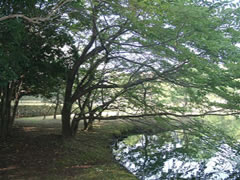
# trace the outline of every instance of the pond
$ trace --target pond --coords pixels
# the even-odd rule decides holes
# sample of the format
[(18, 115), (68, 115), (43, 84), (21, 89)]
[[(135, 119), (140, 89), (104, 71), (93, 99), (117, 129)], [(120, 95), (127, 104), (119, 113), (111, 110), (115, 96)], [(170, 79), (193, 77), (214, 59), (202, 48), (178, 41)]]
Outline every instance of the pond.
[(200, 133), (196, 135), (186, 132), (183, 130), (175, 130), (177, 131), (161, 133), (156, 135), (138, 135), (130, 136), (122, 141), (116, 143), (113, 149), (113, 154), (116, 160), (125, 167), (132, 173), (142, 180), (176, 179), (200, 179), (204, 180), (208, 179), (221, 180), (227, 179), (228, 180), (240, 179), (240, 155), (237, 150), (237, 146), (234, 148), (223, 139), (225, 138), (219, 138), (219, 135), (208, 136)]

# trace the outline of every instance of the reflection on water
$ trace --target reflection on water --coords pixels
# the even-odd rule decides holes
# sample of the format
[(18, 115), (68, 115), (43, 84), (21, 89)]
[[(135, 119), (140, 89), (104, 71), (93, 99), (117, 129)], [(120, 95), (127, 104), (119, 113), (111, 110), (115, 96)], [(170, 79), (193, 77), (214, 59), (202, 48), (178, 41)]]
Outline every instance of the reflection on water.
[(139, 179), (146, 180), (171, 179), (214, 179), (218, 180), (225, 179), (240, 179), (240, 157), (237, 152), (227, 144), (219, 141), (213, 140), (206, 136), (193, 136), (179, 130), (179, 131), (163, 133), (151, 136), (143, 135), (131, 136), (118, 143), (113, 150), (113, 153), (116, 159), (131, 172), (136, 175)]

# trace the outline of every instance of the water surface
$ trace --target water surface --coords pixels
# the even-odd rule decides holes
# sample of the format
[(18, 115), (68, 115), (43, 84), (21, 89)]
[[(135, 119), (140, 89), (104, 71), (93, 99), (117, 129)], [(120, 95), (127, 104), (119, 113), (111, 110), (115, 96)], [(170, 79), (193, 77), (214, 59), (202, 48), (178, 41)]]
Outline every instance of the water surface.
[(227, 179), (229, 180), (240, 179), (240, 156), (237, 150), (223, 140), (225, 138), (214, 138), (214, 135), (210, 137), (202, 134), (194, 135), (187, 133), (183, 130), (178, 130), (173, 132), (168, 132), (150, 136), (146, 135), (140, 135), (130, 136), (122, 141), (117, 143), (113, 151), (113, 153), (116, 159), (131, 172), (136, 175), (139, 179), (144, 180), (173, 179), (200, 179), (204, 180), (208, 179), (216, 180)]

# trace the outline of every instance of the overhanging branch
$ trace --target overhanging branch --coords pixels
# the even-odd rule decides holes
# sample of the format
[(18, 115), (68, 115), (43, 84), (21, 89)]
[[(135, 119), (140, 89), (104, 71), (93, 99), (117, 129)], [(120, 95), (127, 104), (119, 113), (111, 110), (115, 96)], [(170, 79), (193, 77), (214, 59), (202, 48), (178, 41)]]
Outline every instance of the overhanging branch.
[[(194, 114), (178, 114), (166, 112), (149, 114), (130, 115), (128, 115), (113, 116), (103, 117), (94, 117), (95, 119), (102, 120), (111, 120), (122, 119), (139, 118), (149, 117), (166, 116), (171, 116), (180, 118), (193, 117), (201, 117), (209, 115), (219, 116), (223, 116), (238, 115), (240, 114), (240, 112), (229, 112), (225, 113), (221, 112), (223, 110), (218, 110), (214, 111), (209, 111), (204, 113)], [(90, 118), (88, 117), (86, 116), (86, 118)]]
[(73, 1), (71, 0), (61, 0), (60, 2), (55, 5), (46, 17), (29, 17), (23, 14), (13, 14), (1, 17), (0, 18), (0, 22), (3, 21), (10, 19), (19, 18), (23, 19), (29, 22), (30, 23), (35, 24), (39, 24), (43, 22), (51, 20), (52, 18), (56, 13), (58, 9), (59, 9), (67, 3)]

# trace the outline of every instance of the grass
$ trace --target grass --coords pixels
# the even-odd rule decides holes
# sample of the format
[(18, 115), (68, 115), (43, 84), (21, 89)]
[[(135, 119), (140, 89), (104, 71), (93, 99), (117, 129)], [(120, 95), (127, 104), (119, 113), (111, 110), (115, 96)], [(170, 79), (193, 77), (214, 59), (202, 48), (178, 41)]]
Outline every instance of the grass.
[[(0, 141), (0, 179), (15, 179), (20, 180), (24, 179), (35, 180), (116, 180), (136, 180), (136, 177), (130, 173), (115, 161), (112, 155), (111, 146), (114, 142), (115, 138), (141, 132), (150, 132), (154, 133), (160, 131), (162, 126), (167, 130), (167, 125), (163, 123), (160, 124), (160, 129), (150, 119), (150, 124), (143, 124), (138, 122), (120, 121), (106, 121), (96, 122), (94, 125), (94, 130), (89, 132), (79, 131), (76, 138), (66, 141), (61, 138), (61, 123), (59, 115), (56, 121), (49, 116), (44, 119), (42, 117), (22, 118), (16, 120), (13, 136), (4, 143)], [(211, 120), (215, 122), (217, 120)], [(82, 125), (80, 124), (80, 129)]]
[(63, 141), (60, 135), (61, 126), (60, 119), (54, 120), (49, 117), (44, 120), (40, 117), (36, 117), (32, 118), (24, 118), (16, 120), (16, 125), (14, 129), (13, 137), (9, 138), (7, 142), (3, 143), (0, 143), (0, 179), (31, 179), (36, 180), (40, 179), (53, 180), (70, 180), (68, 179), (79, 180), (136, 180), (136, 177), (131, 174), (114, 160), (111, 150), (111, 146), (114, 138), (130, 132), (135, 128), (133, 124), (125, 121), (106, 121), (96, 122), (94, 125), (94, 130), (90, 132), (79, 131), (75, 139)]

